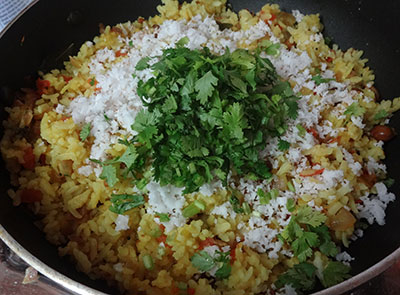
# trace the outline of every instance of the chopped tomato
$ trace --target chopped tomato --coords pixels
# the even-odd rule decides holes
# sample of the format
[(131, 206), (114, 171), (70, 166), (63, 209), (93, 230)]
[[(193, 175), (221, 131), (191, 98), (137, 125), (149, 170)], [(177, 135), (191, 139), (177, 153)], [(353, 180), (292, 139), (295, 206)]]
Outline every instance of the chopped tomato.
[(328, 142), (329, 144), (332, 143), (337, 142), (339, 145), (340, 143), (341, 136), (338, 136), (338, 137), (330, 139)]
[(138, 23), (142, 24), (144, 22), (144, 18), (143, 17), (139, 17), (138, 19)]
[(63, 78), (66, 83), (68, 83), (71, 79), (72, 81), (72, 77), (67, 76), (63, 75), (62, 76)]
[(159, 224), (159, 228), (160, 228), (163, 233), (165, 229), (165, 227), (163, 224)]
[(35, 168), (35, 156), (34, 156), (32, 147), (30, 147), (26, 149), (23, 157), (24, 161), (24, 163), (22, 164), (25, 169), (32, 170)]
[(155, 239), (158, 241), (156, 242), (160, 243), (164, 243), (165, 246), (169, 248), (172, 248), (172, 246), (171, 246), (166, 242), (167, 236), (164, 234), (163, 234)]
[(315, 128), (311, 127), (307, 129), (307, 132), (312, 134), (314, 137), (314, 138), (319, 139), (319, 135)]
[(276, 15), (275, 14), (271, 14), (271, 18), (268, 20), (272, 21), (276, 19)]
[(46, 165), (46, 155), (45, 154), (41, 154), (39, 158), (39, 161), (42, 166)]
[(119, 49), (117, 52), (116, 50), (116, 55), (115, 53), (116, 57), (125, 56), (129, 53), (126, 52), (122, 53)]
[(178, 294), (179, 294), (180, 289), (176, 286), (173, 286), (171, 289), (171, 294), (175, 294), (173, 295)]
[(377, 177), (374, 173), (370, 174), (369, 173), (367, 170), (364, 170), (362, 175), (360, 176), (360, 180), (366, 185), (370, 188), (372, 188), (374, 186), (377, 181)]
[(359, 204), (363, 204), (363, 201), (359, 199), (358, 199), (354, 201), (356, 202), (354, 203)]
[(234, 245), (231, 250), (230, 253), (230, 263), (233, 264), (235, 262), (236, 258), (236, 248), (237, 244), (234, 244)]
[(323, 169), (317, 169), (319, 170), (313, 169), (309, 169), (303, 170), (300, 174), (300, 176), (305, 177), (309, 177), (319, 175), (323, 173), (325, 168), (321, 168)]
[(63, 121), (70, 119), (71, 117), (66, 116), (62, 116), (61, 119)]
[(214, 246), (216, 244), (213, 238), (207, 238), (203, 241), (200, 241), (199, 248), (200, 250), (203, 249), (208, 246)]
[(32, 203), (37, 202), (42, 200), (42, 192), (38, 190), (32, 189), (24, 189), (21, 193), (21, 202), (24, 203)]
[(331, 57), (327, 57), (326, 60), (326, 62), (331, 63), (333, 60), (333, 58)]
[(47, 93), (48, 89), (50, 86), (50, 82), (47, 80), (43, 80), (39, 78), (36, 81), (36, 85), (38, 94), (41, 95)]
[(289, 39), (284, 42), (284, 43), (288, 48), (289, 50), (293, 47), (294, 43), (291, 43)]
[(194, 295), (195, 293), (195, 289), (193, 288), (188, 288), (187, 290), (187, 294), (190, 295)]

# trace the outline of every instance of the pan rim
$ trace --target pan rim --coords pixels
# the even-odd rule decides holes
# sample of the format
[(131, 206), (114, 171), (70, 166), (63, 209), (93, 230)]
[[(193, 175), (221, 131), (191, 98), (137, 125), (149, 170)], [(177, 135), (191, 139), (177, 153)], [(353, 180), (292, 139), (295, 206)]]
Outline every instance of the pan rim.
[[(43, 262), (23, 247), (12, 235), (8, 233), (6, 229), (0, 223), (0, 239), (14, 252), (23, 260), (43, 275), (65, 288), (77, 294), (86, 295), (107, 295), (107, 294), (89, 287), (70, 278), (60, 273)], [(311, 294), (312, 295), (339, 295), (347, 291), (350, 291), (377, 276), (385, 271), (397, 261), (400, 261), (400, 247), (399, 247), (383, 259), (356, 275), (336, 285)], [(12, 26), (17, 21), (32, 7), (40, 1), (38, 0), (33, 0), (8, 24), (4, 28), (0, 33), (0, 40)]]

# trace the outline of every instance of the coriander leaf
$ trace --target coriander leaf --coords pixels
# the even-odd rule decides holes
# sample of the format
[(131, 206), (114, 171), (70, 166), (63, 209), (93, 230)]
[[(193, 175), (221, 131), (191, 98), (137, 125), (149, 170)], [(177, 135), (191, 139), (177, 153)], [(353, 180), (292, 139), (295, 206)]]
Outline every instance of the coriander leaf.
[(105, 179), (108, 185), (108, 186), (112, 187), (119, 181), (117, 177), (117, 172), (116, 168), (112, 165), (104, 165), (103, 168), (102, 172), (100, 175), (100, 179)]
[(281, 151), (285, 151), (289, 149), (290, 147), (290, 143), (284, 140), (280, 139), (279, 140), (278, 145), (278, 149)]
[(143, 58), (137, 62), (135, 69), (139, 71), (146, 69), (149, 67), (148, 62), (152, 59), (149, 57), (145, 57)]
[(166, 213), (156, 213), (156, 214), (159, 218), (161, 223), (162, 222), (166, 222), (170, 221), (169, 215)]
[(119, 162), (124, 163), (127, 167), (129, 170), (135, 161), (138, 156), (135, 146), (133, 144), (129, 144), (123, 155), (119, 158)]
[(208, 271), (212, 269), (215, 265), (215, 261), (214, 260), (208, 253), (203, 250), (201, 250), (193, 255), (191, 259), (191, 261), (192, 265), (201, 271)]
[(310, 207), (308, 206), (304, 206), (300, 208), (299, 209), (297, 213), (296, 220), (296, 221), (303, 224), (307, 224), (316, 227), (320, 225), (325, 222), (327, 217), (322, 213), (314, 210)]
[(316, 85), (319, 85), (323, 83), (327, 83), (331, 81), (335, 81), (335, 79), (329, 78), (324, 78), (320, 75), (319, 74), (315, 76), (310, 79), (316, 83)]
[[(288, 108), (287, 113), (289, 118), (294, 119), (296, 119), (298, 115), (298, 102), (293, 99), (289, 100), (288, 100), (284, 103), (286, 104)], [(294, 98), (297, 100), (297, 97)]]
[(244, 211), (244, 209), (240, 206), (240, 202), (238, 198), (236, 196), (232, 196), (229, 201), (233, 208), (233, 211), (236, 213), (243, 213)]
[(182, 47), (187, 44), (188, 44), (189, 40), (189, 38), (188, 37), (184, 37), (182, 38), (176, 43), (176, 47)]
[(95, 78), (92, 78), (89, 83), (92, 87), (93, 86), (95, 85)]
[(215, 275), (217, 279), (224, 279), (229, 277), (231, 272), (231, 266), (229, 261), (227, 262), (223, 262), (221, 267), (216, 271)]
[(389, 114), (386, 110), (380, 110), (379, 112), (375, 114), (374, 119), (375, 120), (381, 120), (386, 118), (390, 115)]
[(388, 178), (383, 181), (383, 182), (387, 188), (390, 188), (395, 182), (396, 181), (392, 178)]
[(330, 261), (322, 273), (323, 274), (323, 278), (321, 282), (325, 288), (335, 285), (351, 277), (350, 273), (349, 275), (350, 270), (350, 266), (348, 266), (340, 262), (334, 261), (335, 262)]
[(344, 113), (344, 115), (353, 116), (362, 116), (365, 112), (366, 110), (362, 107), (356, 102), (354, 102), (348, 107)]
[(286, 226), (281, 235), (284, 240), (286, 240), (291, 243), (294, 240), (298, 237), (302, 235), (303, 231), (303, 230), (300, 226), (296, 221), (296, 216), (294, 215), (293, 214), (287, 226)]
[(106, 122), (110, 122), (110, 118), (104, 113), (103, 115)]
[(128, 43), (129, 47), (133, 47), (133, 42), (131, 39)]
[(302, 232), (298, 237), (297, 239), (293, 241), (292, 245), (291, 245), (294, 252), (294, 255), (298, 257), (299, 261), (302, 262), (306, 261), (307, 258), (312, 256), (313, 252), (312, 248), (318, 246), (319, 242), (318, 236), (316, 233), (310, 232)]
[(275, 283), (277, 288), (281, 288), (286, 285), (290, 285), (298, 291), (309, 291), (313, 289), (315, 285), (316, 281), (315, 275), (316, 271), (316, 267), (309, 263), (301, 263), (295, 265), (286, 272), (278, 277), (278, 279)]
[(112, 205), (109, 208), (109, 210), (115, 213), (119, 214), (123, 214), (127, 211), (145, 204), (145, 202), (143, 196), (138, 195), (122, 194), (112, 194), (111, 201)]
[(85, 124), (80, 132), (80, 139), (81, 141), (85, 141), (90, 134), (91, 128), (92, 128), (91, 123), (86, 123), (88, 124)]
[(279, 48), (280, 50), (280, 43), (276, 43), (271, 45), (265, 49), (265, 53), (269, 55), (275, 56), (279, 55), (280, 51)]
[(304, 137), (306, 133), (306, 130), (301, 124), (297, 124), (296, 127), (298, 130), (298, 132), (299, 136)]
[(296, 205), (296, 201), (293, 199), (288, 199), (287, 202), (286, 207), (289, 212), (293, 212), (294, 210)]
[(247, 120), (243, 117), (244, 115), (243, 110), (240, 104), (238, 103), (234, 103), (233, 105), (229, 106), (227, 110), (223, 115), (224, 126), (223, 127), (225, 130), (229, 138), (241, 140), (243, 139), (243, 129), (246, 128), (247, 124)]
[(195, 82), (195, 90), (199, 92), (198, 93), (196, 97), (200, 102), (203, 106), (205, 104), (207, 100), (211, 95), (215, 87), (218, 83), (218, 78), (214, 76), (212, 72), (208, 71), (207, 73), (203, 75), (200, 79)]
[(328, 226), (322, 225), (321, 226), (315, 227), (310, 227), (312, 232), (316, 233), (318, 236), (320, 241), (320, 245), (319, 248), (322, 253), (328, 256), (335, 257), (338, 253), (338, 249), (335, 243), (332, 241)]

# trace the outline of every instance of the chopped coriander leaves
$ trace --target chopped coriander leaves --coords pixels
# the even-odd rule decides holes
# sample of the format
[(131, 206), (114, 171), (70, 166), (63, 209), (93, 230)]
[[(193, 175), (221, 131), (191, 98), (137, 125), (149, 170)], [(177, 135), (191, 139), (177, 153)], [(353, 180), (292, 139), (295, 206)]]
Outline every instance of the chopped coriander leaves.
[(281, 151), (285, 151), (289, 149), (290, 147), (290, 143), (284, 140), (280, 139), (278, 143), (278, 149)]
[(313, 248), (319, 247), (324, 254), (334, 254), (333, 246), (335, 247), (333, 242), (331, 243), (329, 231), (327, 227), (323, 224), (326, 220), (326, 216), (308, 206), (304, 206), (299, 208), (296, 214), (291, 216), (289, 223), (280, 235), (282, 239), (288, 243), (291, 247), (295, 256), (297, 256), (300, 262), (306, 261), (313, 253)]
[(380, 121), (378, 120), (386, 119), (389, 115), (389, 113), (385, 110), (380, 110), (379, 112), (375, 114), (374, 119), (375, 120)]
[(294, 192), (296, 192), (295, 188), (292, 182), (293, 181), (289, 181), (287, 182), (287, 186), (289, 190), (289, 191)]
[(298, 131), (299, 136), (304, 137), (306, 133), (306, 129), (300, 124), (297, 124), (296, 127)]
[(323, 83), (327, 83), (331, 81), (335, 81), (335, 79), (331, 78), (324, 78), (319, 74), (315, 76), (313, 76), (311, 80), (315, 82), (317, 86), (318, 85), (323, 84)]
[(286, 207), (289, 212), (293, 212), (295, 210), (296, 202), (294, 199), (288, 199), (287, 202)]
[(346, 115), (350, 117), (353, 116), (361, 116), (366, 112), (365, 108), (361, 107), (356, 101), (349, 106), (347, 108), (345, 112), (344, 111), (344, 115)]
[(111, 119), (104, 113), (103, 115), (106, 122), (110, 122)]
[(133, 47), (133, 42), (131, 39), (128, 43), (129, 47)]
[(242, 205), (243, 213), (248, 214), (252, 213), (251, 212), (251, 210), (250, 206), (247, 202), (243, 202)]
[(335, 285), (351, 277), (350, 273), (349, 275), (350, 270), (350, 266), (348, 266), (340, 262), (335, 261), (331, 261), (323, 271), (323, 278), (321, 282), (325, 288)]
[(149, 57), (145, 57), (143, 58), (137, 62), (135, 69), (139, 71), (142, 70), (147, 69), (149, 67), (148, 62), (149, 62), (151, 58)]
[(280, 43), (273, 43), (269, 40), (263, 40), (260, 44), (260, 48), (263, 49), (266, 54), (273, 56), (278, 56), (280, 53)]
[(272, 189), (271, 191), (267, 192), (263, 191), (260, 187), (257, 191), (257, 195), (259, 196), (260, 204), (264, 205), (268, 204), (271, 200), (272, 199), (277, 199), (275, 198), (279, 195), (279, 191), (276, 189)]
[(211, 257), (206, 251), (202, 250), (193, 255), (191, 259), (192, 265), (201, 271), (209, 271), (215, 267), (217, 267), (215, 274), (216, 279), (224, 279), (229, 277), (231, 272), (230, 257), (230, 252), (224, 252), (216, 251), (215, 257)]
[(194, 267), (201, 271), (208, 271), (212, 269), (214, 267), (215, 263), (214, 259), (206, 252), (203, 250), (201, 250), (193, 255), (191, 259), (191, 262)]
[(285, 285), (290, 285), (297, 290), (308, 291), (312, 290), (315, 285), (315, 280), (316, 268), (313, 264), (303, 262), (299, 264), (294, 265), (294, 267), (289, 269), (286, 273), (282, 274), (275, 283), (277, 288), (281, 288)]
[(85, 124), (80, 132), (79, 136), (81, 141), (85, 141), (88, 137), (90, 135), (91, 127), (92, 129), (91, 123), (86, 123), (88, 124)]
[[(304, 291), (308, 291), (312, 290), (315, 286), (317, 277), (317, 268), (312, 264), (307, 262), (303, 262), (294, 266), (278, 277), (278, 279), (275, 283), (277, 288), (281, 288), (286, 285), (290, 285), (294, 288), (299, 292)], [(350, 267), (343, 264), (343, 263), (335, 261), (329, 261), (327, 265), (322, 272), (321, 278), (318, 277), (325, 288), (329, 287), (339, 283), (352, 276), (349, 275)]]
[(108, 186), (113, 187), (119, 180), (117, 176), (117, 170), (115, 166), (111, 165), (105, 165), (103, 168), (102, 172), (100, 175), (100, 179), (105, 179), (108, 185)]
[[(287, 118), (297, 118), (298, 100), (288, 82), (281, 82), (270, 60), (260, 56), (260, 50), (253, 52), (241, 49), (218, 56), (211, 53), (209, 49), (191, 50), (184, 46), (188, 40), (182, 39), (176, 44), (176, 48), (166, 48), (153, 65), (150, 58), (144, 58), (137, 63), (136, 71), (150, 68), (155, 76), (145, 82), (139, 80), (137, 92), (146, 108), (136, 116), (132, 129), (138, 133), (134, 140), (134, 145), (145, 146), (149, 152), (144, 159), (138, 156), (142, 162), (151, 162), (154, 180), (162, 185), (169, 184), (179, 187), (185, 187), (184, 193), (196, 192), (202, 185), (216, 178), (226, 183), (226, 177), (231, 170), (239, 176), (251, 175), (254, 179), (269, 179), (272, 175), (264, 161), (259, 158), (259, 153), (265, 146), (268, 138), (281, 135), (287, 130)], [(277, 46), (269, 44), (267, 48), (276, 50)], [(287, 146), (284, 142), (282, 149)]]
[(93, 86), (95, 85), (95, 78), (92, 78), (89, 82), (90, 85)]
[(112, 194), (111, 199), (110, 199), (112, 204), (109, 209), (111, 211), (118, 214), (123, 214), (127, 211), (134, 208), (144, 205), (145, 202), (143, 196), (138, 195), (122, 194)]
[(298, 222), (303, 224), (307, 224), (315, 227), (319, 226), (325, 222), (327, 217), (322, 213), (318, 211), (312, 209), (311, 207), (307, 206), (303, 206), (297, 211), (296, 220)]
[(160, 220), (160, 222), (166, 222), (170, 221), (169, 215), (166, 213), (156, 213), (156, 216), (158, 216)]
[(383, 182), (387, 188), (389, 188), (394, 185), (395, 181), (393, 178), (388, 178), (383, 181)]
[(233, 211), (236, 213), (244, 213), (244, 209), (242, 208), (241, 208), (239, 199), (235, 196), (231, 196), (233, 197), (230, 197), (229, 201), (233, 208)]

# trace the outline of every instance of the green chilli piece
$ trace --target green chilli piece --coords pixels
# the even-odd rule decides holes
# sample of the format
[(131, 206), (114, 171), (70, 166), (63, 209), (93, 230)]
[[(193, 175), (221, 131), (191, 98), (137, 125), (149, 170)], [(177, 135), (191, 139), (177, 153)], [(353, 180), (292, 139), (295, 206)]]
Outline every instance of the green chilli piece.
[(188, 206), (184, 209), (183, 209), (182, 213), (185, 218), (189, 218), (194, 216), (202, 211), (204, 211), (206, 206), (205, 205), (202, 201), (198, 200), (196, 200)]
[(152, 257), (148, 254), (147, 254), (143, 256), (143, 261), (144, 267), (148, 270), (152, 270), (154, 267), (154, 263)]

